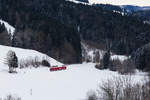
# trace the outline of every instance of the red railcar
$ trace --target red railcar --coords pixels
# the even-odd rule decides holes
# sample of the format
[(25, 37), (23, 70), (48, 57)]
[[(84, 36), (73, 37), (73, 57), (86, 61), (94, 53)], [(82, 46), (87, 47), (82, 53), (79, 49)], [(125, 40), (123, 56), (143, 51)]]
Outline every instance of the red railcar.
[(62, 70), (66, 70), (67, 67), (66, 66), (62, 66), (60, 67), (52, 67), (51, 66), (50, 71), (55, 71)]

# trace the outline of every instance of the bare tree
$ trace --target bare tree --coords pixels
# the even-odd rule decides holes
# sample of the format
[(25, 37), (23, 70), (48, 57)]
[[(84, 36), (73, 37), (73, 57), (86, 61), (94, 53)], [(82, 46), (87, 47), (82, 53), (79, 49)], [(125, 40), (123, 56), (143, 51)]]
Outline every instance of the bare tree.
[(117, 77), (113, 77), (112, 79), (109, 79), (101, 84), (99, 87), (98, 92), (94, 93), (94, 91), (92, 95), (88, 95), (88, 99), (86, 100), (150, 100), (150, 80), (145, 80), (145, 83), (144, 84), (136, 83), (132, 83), (133, 78), (130, 76), (121, 76)]

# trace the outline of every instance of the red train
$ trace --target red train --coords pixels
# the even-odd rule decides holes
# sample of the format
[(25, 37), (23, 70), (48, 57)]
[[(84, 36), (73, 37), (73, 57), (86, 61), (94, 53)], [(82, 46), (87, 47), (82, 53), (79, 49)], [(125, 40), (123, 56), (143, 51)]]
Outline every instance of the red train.
[(65, 66), (58, 67), (54, 66), (56, 67), (52, 67), (51, 66), (50, 71), (55, 71), (62, 70), (66, 70), (68, 68)]

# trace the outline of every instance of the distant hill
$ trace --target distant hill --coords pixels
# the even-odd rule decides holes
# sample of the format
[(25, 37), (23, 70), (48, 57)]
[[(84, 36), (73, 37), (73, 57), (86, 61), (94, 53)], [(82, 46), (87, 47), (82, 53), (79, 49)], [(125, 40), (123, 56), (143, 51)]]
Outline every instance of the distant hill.
[(131, 5), (124, 5), (120, 7), (126, 9), (127, 12), (134, 12), (141, 11), (150, 10), (150, 6), (143, 6), (143, 7)]
[(90, 2), (87, 0), (75, 0), (78, 1), (88, 3)]
[[(18, 47), (32, 49), (45, 53), (50, 56), (64, 63), (80, 63), (82, 58), (81, 52), (81, 40), (89, 41), (94, 42), (95, 45), (99, 45), (103, 49), (107, 50), (109, 49), (116, 54), (129, 55), (140, 47), (150, 42), (150, 25), (146, 24), (139, 18), (135, 16), (122, 13), (121, 10), (123, 10), (119, 7), (108, 5), (108, 7), (104, 5), (101, 6), (97, 5), (91, 5), (71, 2), (64, 0), (0, 0), (0, 19), (1, 19), (7, 22), (11, 25), (16, 29), (12, 41), (9, 36), (5, 34), (6, 30), (2, 27), (0, 40), (0, 44)], [(109, 9), (113, 8), (113, 10)]]

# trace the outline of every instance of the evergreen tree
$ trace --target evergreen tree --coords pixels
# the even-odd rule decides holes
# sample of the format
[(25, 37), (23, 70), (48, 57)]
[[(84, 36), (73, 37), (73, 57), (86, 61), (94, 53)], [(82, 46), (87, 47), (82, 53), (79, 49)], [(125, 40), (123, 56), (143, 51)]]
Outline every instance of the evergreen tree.
[(103, 58), (103, 62), (104, 66), (105, 69), (109, 67), (110, 61), (110, 51), (108, 51), (104, 54)]
[(15, 72), (14, 69), (18, 67), (18, 59), (14, 51), (10, 50), (9, 52), (8, 50), (7, 57), (7, 63), (9, 67), (9, 73), (11, 73)]

